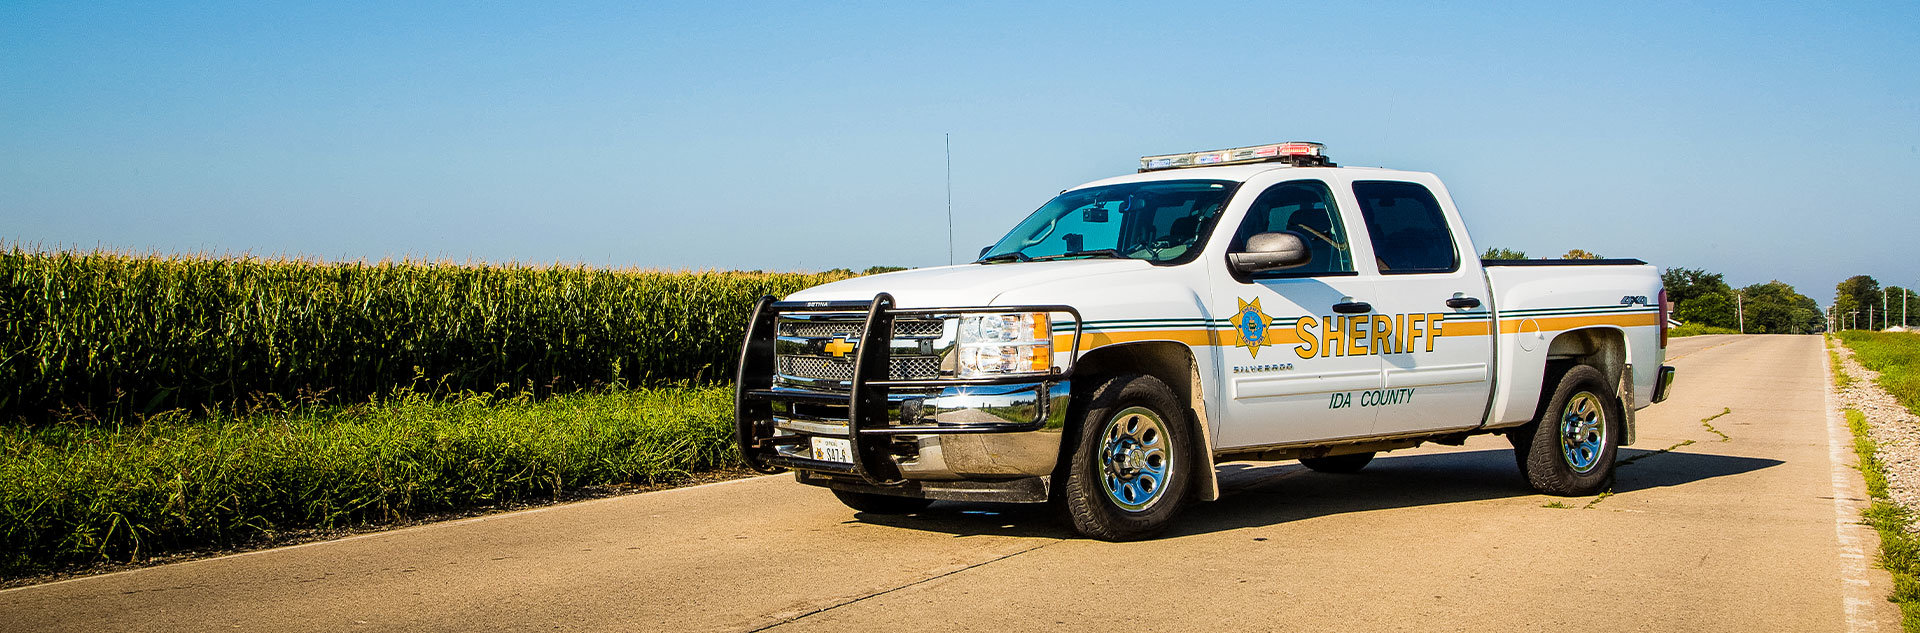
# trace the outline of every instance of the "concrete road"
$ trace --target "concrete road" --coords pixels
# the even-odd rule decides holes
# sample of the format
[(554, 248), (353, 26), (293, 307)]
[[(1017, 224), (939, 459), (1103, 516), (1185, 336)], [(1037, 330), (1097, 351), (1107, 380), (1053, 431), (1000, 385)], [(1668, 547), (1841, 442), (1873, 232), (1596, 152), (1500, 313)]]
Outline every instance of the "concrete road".
[(1676, 338), (1671, 354), (1681, 376), (1675, 399), (1642, 412), (1639, 436), (1612, 496), (1560, 499), (1533, 494), (1519, 478), (1504, 439), (1384, 455), (1359, 475), (1323, 475), (1284, 462), (1223, 465), (1229, 493), (1219, 502), (1195, 505), (1167, 539), (1118, 545), (1073, 538), (1045, 512), (1023, 506), (938, 505), (920, 517), (855, 516), (825, 492), (776, 476), (573, 504), (1, 591), (0, 628), (10, 631), (404, 630), (409, 631), (614, 630), (776, 631), (1273, 630), (1898, 630), (1884, 574), (1867, 565), (1876, 542), (1847, 515), (1860, 496), (1856, 474), (1837, 466), (1827, 407), (1821, 339), (1777, 336)]

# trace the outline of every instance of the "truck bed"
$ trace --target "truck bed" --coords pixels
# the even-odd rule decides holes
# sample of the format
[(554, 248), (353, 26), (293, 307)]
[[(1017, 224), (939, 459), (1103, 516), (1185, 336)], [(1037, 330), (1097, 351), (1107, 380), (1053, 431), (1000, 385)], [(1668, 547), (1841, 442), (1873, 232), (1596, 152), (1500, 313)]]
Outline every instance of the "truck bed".
[[(1630, 384), (1632, 409), (1648, 406), (1664, 355), (1659, 342), (1659, 306), (1661, 283), (1658, 269), (1638, 259), (1604, 260), (1488, 260), (1485, 270), (1494, 298), (1491, 307), (1499, 330), (1496, 397), (1488, 426), (1523, 424), (1534, 417), (1549, 358), (1580, 355), (1584, 342), (1558, 336), (1575, 328), (1594, 328), (1618, 333), (1624, 344), (1625, 361), (1631, 368)], [(1524, 389), (1507, 386), (1527, 385)]]

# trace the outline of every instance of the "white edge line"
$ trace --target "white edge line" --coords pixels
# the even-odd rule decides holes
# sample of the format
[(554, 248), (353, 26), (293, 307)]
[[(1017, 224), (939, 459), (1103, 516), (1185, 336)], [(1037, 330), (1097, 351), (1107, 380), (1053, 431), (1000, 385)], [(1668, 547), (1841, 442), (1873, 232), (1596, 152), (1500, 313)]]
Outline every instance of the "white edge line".
[(190, 565), (340, 543), (371, 538), (384, 537), (410, 532), (520, 516), (567, 508), (573, 508), (649, 495), (661, 495), (760, 480), (769, 478), (791, 476), (787, 473), (778, 473), (630, 494), (621, 494), (573, 502), (546, 505), (538, 507), (376, 531), (337, 538), (162, 564), (63, 579), (45, 583), (0, 589), (1, 594), (48, 587), (69, 583), (101, 579), (120, 575), (144, 572), (158, 569)]
[(1830, 460), (1836, 527), (1836, 536), (1839, 548), (1841, 591), (1847, 627), (1850, 632), (1879, 631), (1879, 622), (1868, 614), (1868, 607), (1877, 601), (1868, 576), (1868, 562), (1874, 559), (1865, 551), (1863, 533), (1869, 528), (1860, 524), (1865, 496), (1860, 484), (1856, 482), (1857, 473), (1850, 467), (1851, 435), (1837, 406), (1832, 361), (1823, 336), (1822, 359), (1830, 451)]

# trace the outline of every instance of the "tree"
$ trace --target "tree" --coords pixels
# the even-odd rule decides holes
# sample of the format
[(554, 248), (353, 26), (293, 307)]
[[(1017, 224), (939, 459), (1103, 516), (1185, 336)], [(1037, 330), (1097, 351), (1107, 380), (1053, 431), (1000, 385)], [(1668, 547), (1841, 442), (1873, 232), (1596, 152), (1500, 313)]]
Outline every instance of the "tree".
[(1580, 249), (1576, 248), (1568, 251), (1561, 259), (1578, 260), (1603, 259), (1601, 255)]
[(1662, 272), (1662, 279), (1668, 300), (1675, 304), (1674, 317), (1682, 322), (1727, 328), (1737, 328), (1739, 324), (1734, 290), (1724, 281), (1723, 275), (1700, 269), (1674, 267)]
[(1735, 301), (1730, 291), (1726, 293), (1716, 293), (1697, 296), (1681, 302), (1676, 302), (1673, 317), (1681, 322), (1728, 328), (1733, 328), (1738, 326)]
[(1495, 247), (1488, 247), (1481, 255), (1481, 259), (1486, 260), (1519, 260), (1527, 258), (1525, 252), (1517, 250)]
[(1750, 333), (1772, 333), (1801, 334), (1819, 331), (1824, 326), (1824, 318), (1815, 300), (1800, 294), (1792, 286), (1776, 280), (1763, 284), (1751, 285), (1741, 290), (1744, 300), (1746, 331)]
[(1681, 267), (1669, 268), (1662, 273), (1662, 281), (1669, 300), (1677, 304), (1708, 294), (1720, 294), (1731, 298), (1732, 290), (1720, 273), (1711, 273), (1702, 269), (1692, 269)]
[[(1889, 286), (1885, 294), (1888, 298), (1887, 307), (1888, 312), (1891, 317), (1891, 322), (1913, 327), (1920, 324), (1920, 294), (1911, 289), (1894, 286)], [(1904, 297), (1905, 301), (1904, 307), (1902, 301)]]
[[(1856, 326), (1866, 329), (1874, 329), (1868, 321), (1869, 305), (1878, 314), (1881, 302), (1879, 283), (1870, 276), (1864, 275), (1855, 275), (1836, 285), (1835, 316), (1839, 329), (1850, 329)], [(1849, 314), (1856, 311), (1860, 313), (1857, 317)]]

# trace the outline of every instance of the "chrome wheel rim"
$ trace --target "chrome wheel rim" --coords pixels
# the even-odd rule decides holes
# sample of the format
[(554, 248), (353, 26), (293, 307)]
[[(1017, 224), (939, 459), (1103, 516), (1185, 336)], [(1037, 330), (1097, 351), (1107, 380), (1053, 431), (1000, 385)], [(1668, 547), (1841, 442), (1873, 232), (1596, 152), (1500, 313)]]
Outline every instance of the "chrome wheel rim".
[(1102, 432), (1099, 457), (1100, 479), (1110, 501), (1123, 510), (1130, 512), (1141, 512), (1147, 510), (1163, 498), (1172, 464), (1164, 423), (1154, 411), (1143, 407), (1130, 407), (1112, 416)]
[(1599, 464), (1607, 432), (1604, 410), (1598, 397), (1590, 392), (1581, 391), (1575, 394), (1568, 401), (1560, 418), (1559, 433), (1562, 454), (1565, 461), (1575, 472), (1584, 474), (1595, 469)]

